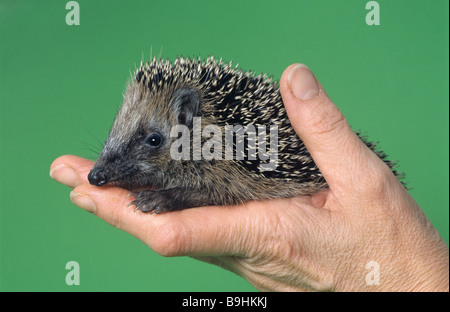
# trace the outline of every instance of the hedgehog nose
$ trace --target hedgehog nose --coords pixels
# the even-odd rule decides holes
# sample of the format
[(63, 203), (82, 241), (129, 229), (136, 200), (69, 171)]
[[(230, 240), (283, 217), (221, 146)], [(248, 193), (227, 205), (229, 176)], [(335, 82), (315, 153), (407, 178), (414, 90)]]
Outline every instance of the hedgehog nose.
[(88, 179), (90, 184), (92, 185), (101, 186), (105, 184), (106, 184), (107, 181), (105, 171), (103, 168), (94, 168), (96, 169), (92, 169), (88, 175)]

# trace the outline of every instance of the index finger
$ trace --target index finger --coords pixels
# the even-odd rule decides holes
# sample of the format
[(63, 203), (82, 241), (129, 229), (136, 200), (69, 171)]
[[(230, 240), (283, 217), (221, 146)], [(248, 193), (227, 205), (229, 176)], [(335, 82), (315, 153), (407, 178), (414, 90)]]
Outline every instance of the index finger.
[[(250, 239), (248, 228), (250, 224), (246, 219), (242, 210), (247, 208), (243, 205), (239, 206), (216, 206), (196, 208), (160, 214), (151, 214), (134, 211), (134, 207), (128, 207), (133, 198), (128, 196), (130, 191), (115, 187), (99, 187), (91, 185), (87, 182), (87, 175), (94, 162), (75, 156), (63, 156), (54, 161), (51, 167), (52, 177), (56, 180), (74, 188), (71, 197), (72, 202), (82, 208), (89, 211), (113, 226), (127, 232), (140, 239), (156, 252), (165, 256), (176, 256), (187, 255), (191, 256), (214, 255), (245, 255), (247, 243)], [(71, 175), (75, 175), (76, 179), (67, 179)], [(68, 180), (72, 181), (67, 184)]]

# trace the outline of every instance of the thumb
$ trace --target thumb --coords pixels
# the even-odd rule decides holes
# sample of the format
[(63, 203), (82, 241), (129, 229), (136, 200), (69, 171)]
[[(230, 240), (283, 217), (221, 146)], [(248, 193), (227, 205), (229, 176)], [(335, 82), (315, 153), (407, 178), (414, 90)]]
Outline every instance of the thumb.
[(304, 64), (295, 64), (288, 67), (281, 76), (280, 87), (282, 98), (291, 123), (297, 133), (307, 148), (316, 164), (332, 190), (334, 186), (343, 185), (350, 187), (354, 184), (355, 172), (367, 172), (367, 163), (375, 156), (353, 131), (342, 113), (327, 95), (311, 71)]

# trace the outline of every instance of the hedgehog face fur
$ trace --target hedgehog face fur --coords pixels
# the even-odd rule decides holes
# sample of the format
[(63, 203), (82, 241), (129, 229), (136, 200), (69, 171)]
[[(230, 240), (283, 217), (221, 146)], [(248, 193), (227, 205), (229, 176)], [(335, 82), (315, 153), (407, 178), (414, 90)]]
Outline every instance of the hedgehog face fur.
[[(124, 102), (117, 115), (104, 147), (88, 177), (90, 183), (97, 186), (113, 185), (129, 189), (136, 198), (132, 203), (143, 212), (162, 212), (206, 205), (226, 205), (242, 203), (251, 200), (290, 197), (315, 193), (327, 187), (326, 182), (303, 144), (291, 126), (282, 102), (278, 84), (266, 76), (243, 71), (210, 57), (206, 60), (177, 58), (173, 64), (168, 61), (154, 59), (138, 68), (124, 95)], [(171, 131), (175, 125), (184, 125), (193, 134), (193, 123), (196, 117), (200, 117), (202, 130), (206, 125), (216, 125), (222, 129), (230, 125), (257, 126), (277, 125), (278, 131), (278, 166), (273, 170), (267, 171), (261, 170), (262, 160), (250, 158), (228, 160), (224, 158), (211, 160), (199, 159), (177, 160), (171, 157), (170, 148), (177, 138), (171, 136)], [(384, 153), (376, 152), (392, 169), (393, 164), (385, 159)], [(366, 143), (373, 151), (375, 146), (371, 143)], [(193, 147), (189, 154), (197, 153)]]
[(179, 124), (186, 124), (187, 116), (190, 110), (186, 100), (190, 101), (198, 107), (200, 98), (198, 94), (192, 89), (187, 87), (171, 88), (165, 92), (154, 94), (149, 91), (147, 87), (138, 81), (134, 81), (128, 87), (124, 99), (124, 104), (119, 111), (104, 147), (94, 167), (89, 175), (89, 183), (100, 186), (107, 184), (114, 185), (133, 190), (144, 188), (160, 188), (168, 185), (165, 173), (169, 171), (167, 167), (170, 163), (166, 160), (170, 157), (170, 146), (174, 139), (169, 136), (172, 126)]

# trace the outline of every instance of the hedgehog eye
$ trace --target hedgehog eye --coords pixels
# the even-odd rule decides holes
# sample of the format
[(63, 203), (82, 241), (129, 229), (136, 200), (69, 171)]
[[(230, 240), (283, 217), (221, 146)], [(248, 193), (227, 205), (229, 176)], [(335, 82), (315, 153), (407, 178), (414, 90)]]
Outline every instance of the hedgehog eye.
[(160, 147), (163, 141), (162, 136), (156, 133), (152, 133), (147, 139), (146, 142), (149, 146), (153, 148), (157, 148)]

